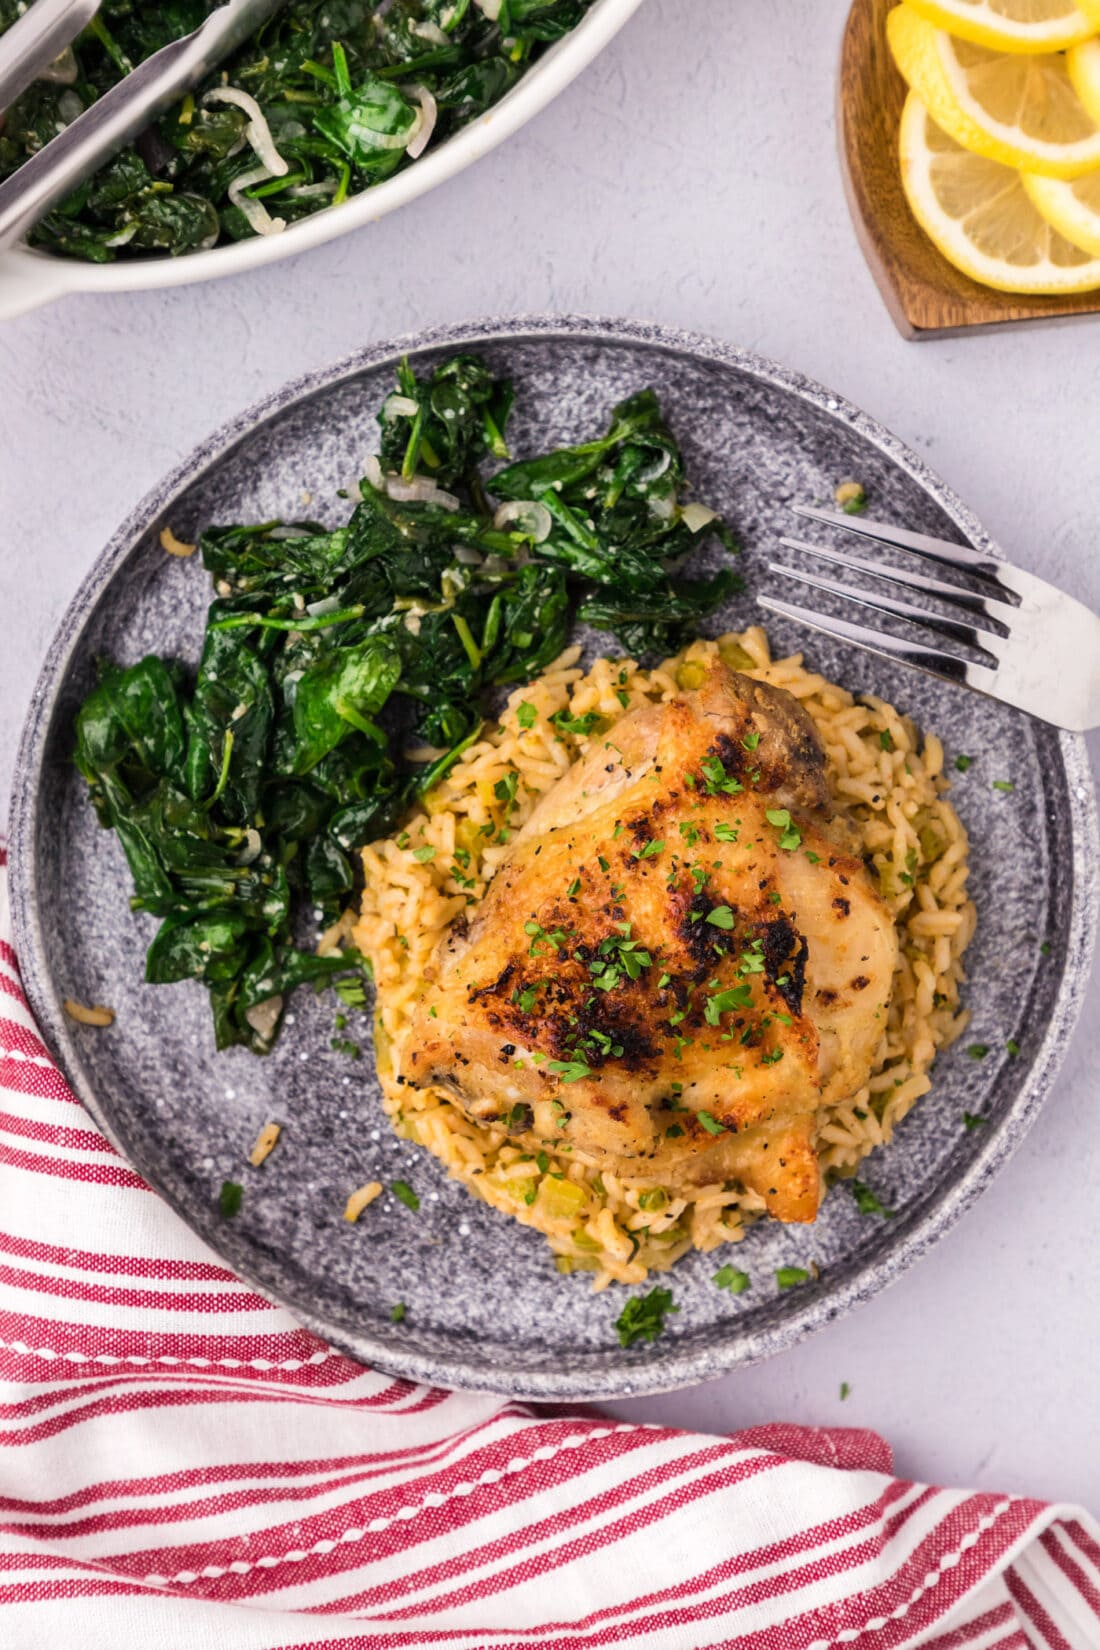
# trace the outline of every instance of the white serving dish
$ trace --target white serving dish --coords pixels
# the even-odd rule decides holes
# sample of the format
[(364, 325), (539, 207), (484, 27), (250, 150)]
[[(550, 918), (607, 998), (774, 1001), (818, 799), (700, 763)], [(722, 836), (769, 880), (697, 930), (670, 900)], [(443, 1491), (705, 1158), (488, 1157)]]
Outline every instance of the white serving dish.
[(641, 4), (641, 0), (597, 0), (585, 18), (570, 34), (554, 45), (495, 107), (397, 175), (347, 200), (289, 226), (285, 232), (187, 254), (96, 265), (18, 246), (0, 255), (0, 321), (74, 293), (107, 293), (164, 288), (236, 274), (297, 254), (382, 217), (450, 179), (511, 136), (564, 89), (593, 60)]

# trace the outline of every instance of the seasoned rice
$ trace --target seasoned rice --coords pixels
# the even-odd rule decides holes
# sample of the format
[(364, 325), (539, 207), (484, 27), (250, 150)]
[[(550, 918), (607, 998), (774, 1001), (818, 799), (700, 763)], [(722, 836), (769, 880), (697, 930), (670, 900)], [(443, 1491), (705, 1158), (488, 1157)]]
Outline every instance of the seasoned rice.
[[(697, 643), (652, 671), (626, 660), (601, 658), (584, 672), (577, 647), (566, 650), (542, 676), (512, 692), (498, 722), (489, 724), (444, 781), (425, 796), (399, 832), (362, 850), (365, 887), (360, 901), (325, 938), (328, 947), (351, 942), (370, 960), (376, 984), (376, 1057), (385, 1108), (397, 1133), (424, 1146), (444, 1163), (450, 1175), (493, 1206), (545, 1234), (561, 1271), (588, 1270), (598, 1289), (613, 1281), (636, 1284), (693, 1248), (708, 1251), (739, 1238), (764, 1211), (763, 1199), (733, 1182), (676, 1190), (646, 1179), (617, 1179), (578, 1151), (526, 1152), (499, 1126), (474, 1124), (441, 1089), (418, 1090), (398, 1082), (403, 1037), (435, 952), (451, 921), (481, 900), (513, 834), (556, 780), (625, 712), (699, 684), (705, 664), (717, 654), (735, 669), (793, 693), (812, 717), (826, 750), (830, 787), (861, 831), (863, 854), (898, 922), (900, 952), (888, 1020), (868, 1084), (843, 1103), (821, 1108), (818, 1157), (826, 1175), (851, 1175), (869, 1151), (890, 1141), (896, 1126), (931, 1085), (931, 1062), (964, 1028), (962, 955), (975, 929), (976, 910), (967, 896), (967, 834), (946, 797), (942, 743), (879, 698), (860, 698), (803, 667), (801, 654), (773, 661), (765, 632), (754, 629)], [(601, 720), (588, 739), (560, 730), (550, 719), (564, 709), (572, 719), (594, 710)]]

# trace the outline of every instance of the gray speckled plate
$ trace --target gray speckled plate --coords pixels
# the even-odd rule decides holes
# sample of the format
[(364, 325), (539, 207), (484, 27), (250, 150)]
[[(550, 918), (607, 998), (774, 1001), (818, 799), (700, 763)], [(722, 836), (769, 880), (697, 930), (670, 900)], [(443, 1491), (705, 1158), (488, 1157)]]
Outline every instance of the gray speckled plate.
[[(194, 660), (210, 590), (200, 565), (164, 556), (156, 540), (163, 525), (190, 539), (207, 523), (301, 515), (306, 491), (312, 515), (339, 521), (375, 438), (374, 414), (403, 350), (423, 359), (472, 346), (516, 378), (519, 394), (513, 446), (519, 454), (599, 428), (614, 400), (652, 383), (683, 442), (697, 495), (723, 510), (741, 534), (750, 589), (721, 618), (742, 625), (754, 616), (751, 593), (796, 501), (828, 502), (839, 478), (859, 476), (882, 517), (991, 548), (979, 525), (923, 464), (877, 424), (816, 385), (728, 346), (647, 326), (552, 318), (444, 330), (370, 350), (286, 389), (217, 433), (143, 502), (100, 557), (66, 616), (35, 694), (22, 748), (13, 806), (13, 892), (18, 944), (29, 995), (47, 1039), (90, 1110), (133, 1163), (227, 1262), (326, 1339), (364, 1360), (413, 1378), (540, 1399), (597, 1398), (675, 1388), (769, 1355), (867, 1298), (940, 1237), (1020, 1141), (1048, 1092), (1082, 998), (1097, 911), (1097, 832), (1083, 743), (985, 700), (811, 635), (771, 626), (780, 648), (804, 647), (813, 663), (854, 690), (878, 692), (979, 760), (954, 791), (971, 838), (980, 927), (967, 961), (974, 1036), (993, 1051), (978, 1065), (959, 1047), (939, 1059), (933, 1087), (866, 1172), (897, 1218), (861, 1219), (850, 1196), (833, 1192), (814, 1228), (756, 1227), (734, 1254), (754, 1282), (737, 1300), (713, 1288), (714, 1257), (688, 1256), (672, 1275), (679, 1312), (655, 1346), (621, 1350), (613, 1326), (623, 1295), (592, 1296), (585, 1276), (559, 1277), (541, 1238), (474, 1201), (425, 1153), (390, 1136), (367, 1061), (355, 1066), (329, 1051), (332, 1004), (302, 992), (275, 1055), (215, 1054), (205, 994), (199, 987), (145, 988), (142, 958), (154, 924), (128, 912), (129, 877), (116, 841), (98, 829), (71, 761), (71, 721), (100, 652), (129, 663), (151, 648)], [(423, 1199), (417, 1216), (387, 1196), (355, 1227), (341, 1219), (349, 1188), (401, 1174)], [(64, 995), (113, 1004), (118, 1018), (108, 1031), (74, 1026), (58, 1010)], [(280, 1147), (259, 1172), (245, 1158), (261, 1124), (274, 1117), (285, 1125)], [(245, 1182), (243, 1210), (230, 1224), (217, 1216), (217, 1192), (225, 1178)], [(780, 1294), (774, 1269), (814, 1261), (817, 1282)], [(964, 1130), (962, 1109), (988, 1117), (987, 1127)], [(1003, 775), (1016, 781), (1011, 796), (990, 788)], [(396, 1300), (409, 1307), (402, 1325), (389, 1322)]]

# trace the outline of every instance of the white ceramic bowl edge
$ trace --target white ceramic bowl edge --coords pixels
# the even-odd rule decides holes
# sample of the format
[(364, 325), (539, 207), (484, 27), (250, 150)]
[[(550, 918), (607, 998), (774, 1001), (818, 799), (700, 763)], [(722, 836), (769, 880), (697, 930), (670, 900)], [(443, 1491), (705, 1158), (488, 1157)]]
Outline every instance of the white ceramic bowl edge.
[(556, 43), (494, 108), (400, 173), (340, 205), (299, 221), (281, 235), (261, 237), (175, 258), (165, 257), (97, 265), (65, 259), (20, 246), (0, 254), (0, 320), (11, 318), (71, 293), (147, 290), (176, 286), (242, 272), (302, 252), (379, 218), (445, 182), (511, 136), (572, 82), (624, 25), (643, 0), (597, 0), (585, 18), (568, 36)]

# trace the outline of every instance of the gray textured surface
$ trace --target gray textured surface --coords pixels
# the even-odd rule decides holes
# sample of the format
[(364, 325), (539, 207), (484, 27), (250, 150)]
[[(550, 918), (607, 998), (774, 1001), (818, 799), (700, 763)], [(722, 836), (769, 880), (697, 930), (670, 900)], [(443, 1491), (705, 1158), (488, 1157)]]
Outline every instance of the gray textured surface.
[[(209, 290), (70, 305), (8, 326), (0, 336), (0, 505), (7, 530), (0, 556), (8, 628), (0, 655), (0, 785), (5, 791), (30, 685), (50, 633), (92, 558), (139, 495), (222, 419), (291, 376), (379, 336), (490, 310), (579, 309), (647, 315), (714, 333), (796, 364), (864, 405), (927, 455), (1016, 558), (1100, 606), (1100, 569), (1095, 559), (1095, 433), (1100, 406), (1093, 323), (913, 347), (897, 339), (858, 255), (843, 205), (832, 142), (833, 69), (844, 7), (835, 0), (811, 9), (795, 0), (709, 9), (704, 29), (690, 0), (650, 0), (605, 58), (533, 127), (442, 195), (301, 261)], [(774, 1417), (875, 1425), (894, 1442), (902, 1471), (1100, 1503), (1094, 1376), (1100, 1273), (1095, 1264), (1094, 1195), (1100, 1164), (1094, 1068), (1096, 985), (1052, 1103), (1005, 1173), (939, 1250), (872, 1305), (784, 1356), (691, 1393), (619, 1407), (640, 1417), (726, 1429)], [(838, 1401), (840, 1380), (853, 1384), (848, 1403)]]
[[(162, 525), (193, 539), (210, 523), (293, 517), (306, 490), (319, 520), (341, 523), (362, 454), (377, 446), (375, 416), (406, 343), (302, 383), (216, 436), (137, 508), (73, 602), (35, 697), (14, 795), (12, 899), (25, 981), (40, 1024), (83, 1098), (131, 1160), (232, 1264), (330, 1340), (401, 1375), (529, 1398), (609, 1398), (693, 1383), (778, 1351), (872, 1295), (927, 1249), (986, 1184), (1038, 1113), (1076, 1017), (1095, 927), (1097, 842), (1081, 742), (956, 688), (814, 637), (813, 663), (856, 691), (875, 692), (939, 733), (948, 749), (983, 753), (955, 790), (972, 841), (973, 891), (983, 917), (970, 958), (972, 1027), (992, 1052), (977, 1066), (959, 1044), (939, 1061), (934, 1089), (866, 1172), (896, 1218), (869, 1222), (842, 1190), (829, 1197), (812, 1229), (758, 1225), (736, 1252), (754, 1283), (736, 1302), (712, 1287), (713, 1257), (687, 1256), (675, 1269), (677, 1314), (656, 1346), (622, 1351), (612, 1323), (622, 1300), (592, 1294), (586, 1277), (558, 1278), (542, 1241), (467, 1197), (424, 1152), (398, 1144), (386, 1127), (374, 1074), (327, 1051), (331, 1002), (297, 994), (293, 1021), (270, 1059), (215, 1053), (205, 994), (193, 987), (154, 991), (141, 985), (149, 924), (131, 920), (123, 855), (98, 829), (71, 761), (73, 715), (102, 655), (129, 664), (154, 649), (197, 660), (210, 583), (199, 564), (165, 557), (157, 541)], [(769, 550), (789, 523), (792, 502), (829, 500), (839, 478), (858, 474), (883, 517), (936, 533), (977, 529), (955, 500), (939, 497), (922, 461), (833, 395), (728, 349), (648, 329), (554, 322), (435, 340), (427, 360), (475, 347), (517, 387), (512, 450), (529, 454), (603, 426), (609, 407), (648, 383), (683, 441), (696, 493), (732, 523), (744, 545), (748, 589), (713, 618), (715, 631), (752, 621)], [(389, 1196), (355, 1229), (340, 1218), (348, 1190), (399, 1170), (422, 1198), (415, 1217)], [(285, 1125), (285, 1143), (261, 1173), (242, 1166), (243, 1147), (269, 1117)], [(106, 1032), (72, 1026), (57, 1005), (65, 996), (112, 1003), (118, 1018)], [(240, 1176), (245, 1205), (230, 1226), (216, 1214), (219, 1185)], [(784, 1265), (820, 1268), (814, 1284), (780, 1293), (774, 1273)], [(780, 652), (801, 644), (802, 636), (777, 621), (771, 628)], [(991, 773), (1015, 775), (1012, 796), (991, 788)], [(988, 1119), (981, 1129), (963, 1129), (964, 1108)], [(406, 1321), (389, 1323), (394, 1300), (407, 1302)]]

